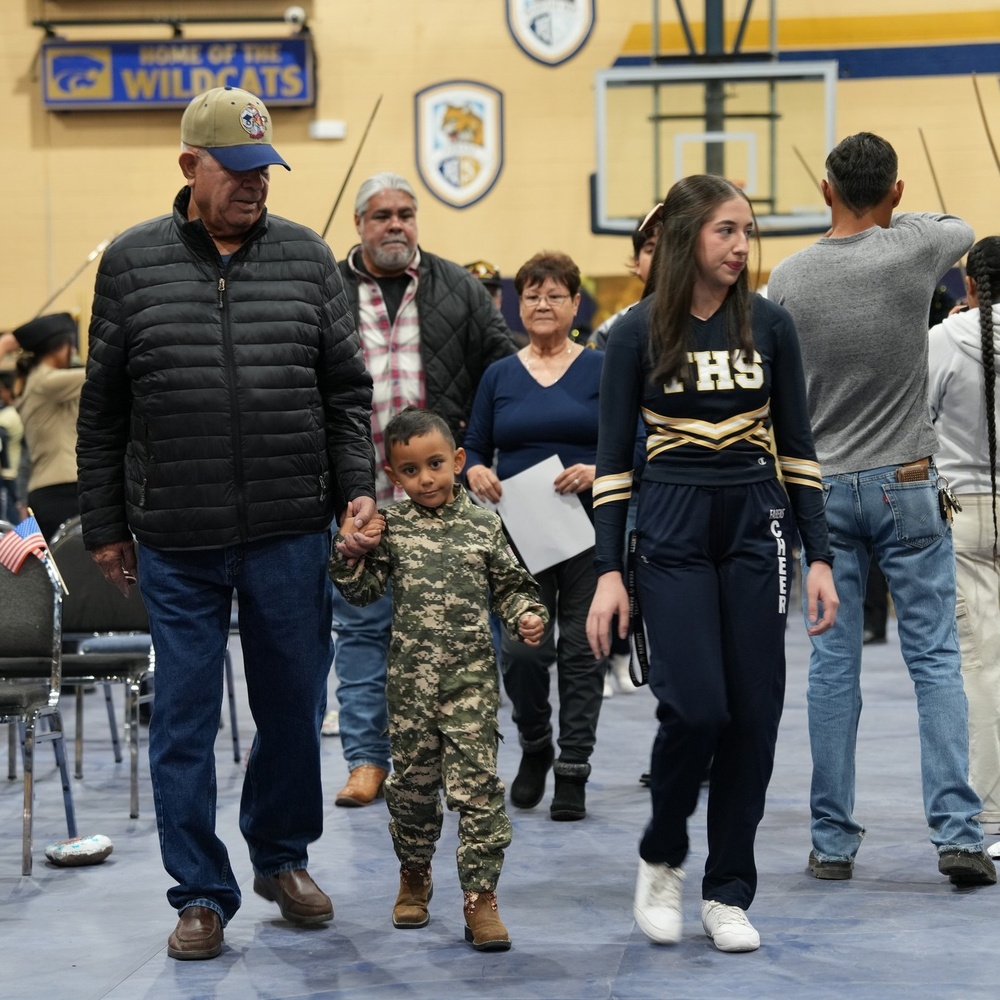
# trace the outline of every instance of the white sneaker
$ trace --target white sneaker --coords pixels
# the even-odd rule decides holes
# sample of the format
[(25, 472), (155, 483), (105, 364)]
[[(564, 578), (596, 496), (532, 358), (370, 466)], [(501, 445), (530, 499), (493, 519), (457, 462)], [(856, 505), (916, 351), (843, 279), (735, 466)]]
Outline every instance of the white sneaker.
[(722, 952), (745, 952), (757, 950), (761, 944), (759, 934), (749, 921), (744, 910), (734, 905), (729, 905), (713, 900), (705, 900), (702, 905), (702, 921), (705, 932), (714, 942), (716, 947)]
[(1000, 841), (988, 847), (986, 853), (992, 858), (996, 859), (1000, 858)]
[(633, 910), (633, 915), (640, 929), (654, 942), (665, 944), (677, 943), (681, 938), (683, 922), (681, 906), (681, 887), (686, 874), (678, 867), (672, 867), (664, 863), (648, 863), (640, 858)]
[(331, 737), (340, 735), (339, 714), (339, 710), (330, 710), (325, 714), (321, 728), (321, 735), (325, 737)]
[(637, 689), (630, 675), (630, 654), (614, 654), (611, 658), (611, 668), (616, 680), (619, 691), (623, 694), (628, 694), (635, 693)]
[(610, 673), (606, 673), (604, 679), (603, 698), (607, 699), (614, 696), (614, 689), (611, 683)]

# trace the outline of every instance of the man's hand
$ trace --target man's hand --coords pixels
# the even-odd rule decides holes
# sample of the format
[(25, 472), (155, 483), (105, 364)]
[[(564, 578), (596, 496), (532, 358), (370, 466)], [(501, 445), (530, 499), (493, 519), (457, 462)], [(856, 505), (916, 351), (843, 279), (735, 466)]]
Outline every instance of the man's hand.
[(352, 566), (369, 551), (377, 546), (381, 537), (381, 528), (376, 535), (367, 534), (361, 530), (376, 516), (376, 507), (374, 499), (367, 497), (359, 497), (349, 502), (340, 524), (340, 530), (343, 540), (337, 543), (336, 548), (348, 561), (348, 565)]
[(545, 624), (542, 618), (534, 613), (527, 613), (520, 618), (518, 632), (521, 639), (528, 645), (534, 646), (539, 644), (544, 633)]
[(807, 633), (811, 636), (823, 634), (833, 626), (836, 620), (839, 603), (839, 599), (835, 589), (831, 567), (825, 562), (815, 561), (810, 564), (806, 578), (807, 610)]
[(99, 566), (106, 580), (116, 586), (126, 598), (130, 596), (130, 586), (136, 583), (137, 562), (134, 543), (130, 540), (106, 544), (91, 551), (92, 556)]

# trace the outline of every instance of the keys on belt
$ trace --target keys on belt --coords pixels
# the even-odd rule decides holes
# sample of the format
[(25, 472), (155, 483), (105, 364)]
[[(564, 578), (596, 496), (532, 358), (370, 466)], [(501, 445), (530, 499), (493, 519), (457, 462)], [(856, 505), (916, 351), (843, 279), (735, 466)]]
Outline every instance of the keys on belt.
[(942, 518), (952, 525), (954, 517), (954, 513), (962, 511), (962, 506), (952, 491), (947, 479), (939, 476), (937, 483), (938, 487), (938, 499)]

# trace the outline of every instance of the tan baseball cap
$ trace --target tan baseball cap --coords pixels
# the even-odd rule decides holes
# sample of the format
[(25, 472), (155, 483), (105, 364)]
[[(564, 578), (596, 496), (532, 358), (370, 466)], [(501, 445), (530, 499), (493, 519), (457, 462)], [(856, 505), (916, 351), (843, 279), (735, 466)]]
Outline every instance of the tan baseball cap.
[(223, 87), (210, 90), (194, 98), (187, 107), (182, 118), (181, 129), (181, 142), (207, 149), (223, 166), (232, 171), (244, 171), (277, 164), (291, 169), (271, 145), (272, 137), (271, 119), (263, 102), (249, 91), (231, 87)]

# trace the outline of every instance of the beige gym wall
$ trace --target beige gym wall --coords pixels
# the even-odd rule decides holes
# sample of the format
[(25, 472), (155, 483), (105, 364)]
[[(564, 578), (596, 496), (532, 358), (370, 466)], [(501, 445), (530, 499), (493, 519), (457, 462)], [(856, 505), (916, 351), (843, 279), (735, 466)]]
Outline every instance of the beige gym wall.
[[(529, 255), (542, 248), (566, 250), (592, 278), (621, 275), (629, 240), (590, 233), (588, 178), (594, 167), (593, 74), (644, 39), (648, 52), (650, 0), (598, 0), (595, 30), (578, 55), (554, 69), (527, 58), (505, 26), (505, 0), (305, 0), (318, 63), (318, 105), (309, 109), (277, 109), (273, 115), (277, 146), (294, 171), (273, 170), (269, 209), (321, 230), (377, 98), (382, 93), (382, 104), (328, 238), (338, 257), (355, 241), (351, 209), (358, 184), (370, 173), (389, 168), (410, 177), (420, 196), (420, 240), (427, 249), (459, 261), (490, 258), (509, 276)], [(8, 177), (3, 202), (5, 232), (0, 273), (0, 330), (25, 322), (81, 266), (100, 241), (136, 222), (166, 212), (182, 182), (177, 164), (179, 111), (47, 113), (41, 106), (36, 59), (43, 32), (30, 23), (38, 19), (280, 15), (289, 4), (267, 0), (159, 2), (6, 0), (0, 5), (0, 92), (3, 96)], [(898, 150), (906, 186), (903, 209), (938, 211), (940, 206), (917, 129), (926, 135), (948, 210), (971, 221), (979, 235), (1000, 231), (1000, 175), (991, 155), (969, 75), (839, 82), (837, 135), (870, 129), (887, 137)], [(474, 79), (503, 91), (505, 103), (505, 163), (497, 184), (479, 203), (461, 211), (438, 202), (418, 181), (414, 148), (414, 94), (429, 85), (453, 79)], [(806, 0), (779, 0), (779, 45), (802, 48), (824, 36), (819, 18), (842, 33), (853, 18), (857, 27), (836, 44), (898, 45), (937, 42), (1000, 41), (1000, 11), (995, 0), (884, 0), (841, 0), (835, 6)], [(48, 308), (78, 312), (86, 325), (96, 263), (89, 266)], [(167, 40), (167, 27), (64, 30), (72, 41), (118, 38)], [(1000, 89), (995, 73), (979, 80), (995, 140), (1000, 142)], [(316, 141), (307, 136), (313, 119), (343, 119), (347, 139)], [(762, 245), (764, 271), (809, 240), (771, 239)], [(674, 5), (661, 2), (663, 50), (679, 51), (680, 37)], [(229, 27), (233, 37), (289, 33), (285, 25)], [(220, 37), (225, 26), (189, 28), (190, 38)], [(766, 24), (755, 19), (748, 41), (765, 44)], [(701, 22), (702, 2), (687, 0), (691, 22)], [(726, 17), (738, 19), (744, 3), (726, 0)], [(753, 12), (762, 19), (768, 5), (758, 1)]]

